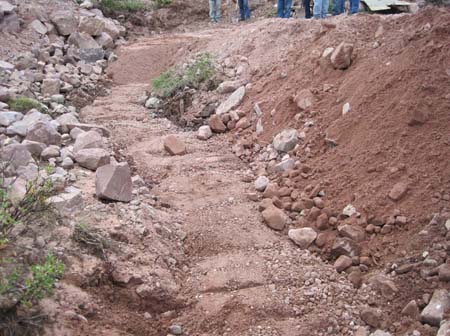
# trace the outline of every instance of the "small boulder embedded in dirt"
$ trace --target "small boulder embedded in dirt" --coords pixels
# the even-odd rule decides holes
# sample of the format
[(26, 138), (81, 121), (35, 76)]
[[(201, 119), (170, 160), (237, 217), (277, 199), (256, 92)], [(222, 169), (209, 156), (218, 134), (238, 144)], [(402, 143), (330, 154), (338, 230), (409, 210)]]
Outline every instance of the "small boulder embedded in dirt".
[(302, 249), (306, 249), (314, 242), (317, 237), (317, 234), (314, 229), (310, 228), (301, 228), (297, 229), (293, 229), (289, 230), (288, 235), (291, 240)]
[(273, 141), (273, 145), (276, 150), (282, 152), (288, 152), (295, 148), (295, 147), (298, 142), (298, 134), (297, 130), (293, 129), (288, 129), (283, 131), (276, 135)]
[(271, 228), (275, 230), (279, 231), (283, 230), (288, 220), (288, 216), (285, 214), (283, 210), (279, 209), (274, 206), (270, 206), (262, 212), (262, 215), (265, 223)]
[(432, 326), (438, 327), (443, 319), (445, 314), (446, 314), (450, 307), (450, 300), (448, 291), (444, 289), (435, 290), (431, 299), (427, 306), (424, 309), (421, 314), (421, 321), (428, 324)]
[(219, 115), (215, 114), (211, 116), (208, 121), (208, 124), (212, 131), (218, 133), (223, 133), (227, 130), (226, 126), (223, 122)]
[(255, 184), (255, 189), (258, 191), (263, 192), (267, 187), (270, 181), (269, 180), (266, 176), (260, 176), (256, 179)]
[(186, 154), (187, 150), (186, 151), (186, 146), (180, 139), (173, 135), (168, 135), (164, 140), (164, 147), (166, 151), (172, 155), (182, 155)]
[(381, 310), (375, 308), (367, 307), (361, 311), (360, 318), (368, 325), (374, 328), (378, 328), (382, 326), (381, 325), (382, 315)]
[(121, 163), (117, 164), (108, 164), (97, 169), (96, 174), (96, 194), (98, 198), (115, 201), (130, 202), (132, 198), (132, 182), (130, 169), (127, 163)]
[(207, 140), (212, 137), (213, 134), (211, 129), (210, 126), (206, 125), (202, 126), (198, 129), (198, 131), (197, 138), (201, 140)]
[(332, 52), (330, 60), (332, 65), (335, 69), (339, 69), (342, 70), (346, 69), (350, 66), (352, 61), (353, 45), (348, 43), (343, 42)]
[(436, 336), (446, 336), (450, 335), (450, 321), (445, 321), (445, 322), (441, 324), (437, 334)]
[(94, 148), (104, 148), (104, 142), (102, 137), (98, 132), (94, 131), (89, 131), (79, 134), (77, 137), (73, 147), (73, 152), (76, 153), (81, 150), (85, 149)]
[(403, 309), (402, 312), (401, 310), (402, 315), (407, 316), (415, 320), (417, 320), (420, 314), (420, 312), (416, 301), (415, 300), (411, 300)]
[(349, 257), (344, 255), (342, 255), (335, 261), (334, 266), (337, 272), (340, 273), (344, 271), (349, 268), (352, 264), (352, 258)]
[(314, 95), (310, 90), (306, 89), (304, 89), (297, 93), (298, 94), (294, 97), (294, 101), (300, 109), (301, 111), (306, 110), (312, 107), (316, 100), (315, 96)]
[(406, 183), (402, 182), (399, 182), (395, 184), (389, 193), (389, 198), (394, 201), (399, 201), (406, 193), (408, 189), (408, 185)]

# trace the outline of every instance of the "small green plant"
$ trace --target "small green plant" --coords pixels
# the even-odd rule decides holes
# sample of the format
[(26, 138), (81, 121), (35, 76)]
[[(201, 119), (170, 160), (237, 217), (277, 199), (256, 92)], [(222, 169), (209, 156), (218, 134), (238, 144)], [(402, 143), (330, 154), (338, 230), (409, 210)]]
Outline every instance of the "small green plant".
[(171, 5), (172, 1), (173, 0), (155, 0), (156, 6), (159, 8), (166, 7), (170, 5)]
[(214, 75), (215, 71), (211, 55), (207, 53), (203, 53), (194, 62), (187, 67), (185, 75), (187, 82), (192, 85), (197, 86), (202, 83), (210, 79)]
[(42, 113), (46, 113), (48, 112), (48, 108), (44, 105), (37, 101), (37, 100), (26, 97), (17, 97), (19, 98), (12, 99), (8, 101), (9, 108), (14, 111), (21, 112), (27, 112), (32, 109), (35, 109)]
[(108, 258), (107, 253), (107, 249), (109, 245), (107, 239), (98, 232), (99, 231), (92, 228), (87, 224), (82, 222), (76, 225), (72, 237), (74, 241), (82, 245), (88, 249), (94, 254), (106, 261)]
[(174, 93), (178, 89), (183, 86), (183, 78), (173, 70), (169, 70), (164, 72), (159, 76), (152, 81), (152, 85), (153, 89), (158, 96), (167, 97)]
[(140, 0), (98, 0), (97, 2), (98, 6), (102, 9), (117, 11), (137, 12), (143, 10), (147, 9), (145, 3)]
[(185, 86), (197, 87), (210, 79), (214, 76), (215, 72), (214, 64), (211, 55), (207, 53), (203, 53), (196, 57), (184, 70), (176, 69), (170, 69), (164, 72), (152, 81), (152, 85), (155, 95), (166, 98), (172, 95), (179, 89)]
[(63, 276), (64, 272), (64, 264), (50, 253), (46, 258), (44, 264), (31, 266), (32, 277), (26, 279), (24, 285), (25, 289), (20, 303), (30, 306), (34, 302), (53, 294), (54, 286), (55, 282)]

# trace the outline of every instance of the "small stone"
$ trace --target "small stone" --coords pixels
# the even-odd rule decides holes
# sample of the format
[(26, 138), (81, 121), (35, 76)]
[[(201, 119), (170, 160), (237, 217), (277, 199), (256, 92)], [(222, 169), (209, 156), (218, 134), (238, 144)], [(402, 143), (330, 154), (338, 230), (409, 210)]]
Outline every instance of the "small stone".
[(349, 103), (348, 102), (344, 104), (342, 108), (342, 114), (343, 116), (347, 114), (349, 111), (350, 113), (351, 108)]
[(33, 29), (38, 33), (42, 35), (48, 34), (47, 33), (48, 31), (46, 26), (40, 21), (38, 20), (33, 20), (30, 25), (32, 29)]
[(256, 179), (255, 184), (255, 188), (257, 191), (264, 192), (268, 185), (270, 181), (269, 180), (266, 176), (260, 176)]
[(343, 210), (342, 212), (344, 216), (350, 217), (357, 213), (356, 209), (352, 204), (348, 204)]
[(227, 130), (226, 126), (223, 122), (220, 116), (216, 114), (214, 114), (209, 118), (208, 123), (209, 126), (212, 131), (218, 133), (223, 133)]
[(94, 171), (100, 167), (106, 165), (110, 163), (110, 154), (106, 150), (99, 148), (89, 148), (80, 150), (75, 153), (75, 161), (82, 167)]
[(316, 99), (314, 95), (311, 91), (307, 89), (303, 89), (294, 97), (294, 101), (300, 109), (301, 111), (306, 110), (312, 107), (316, 101)]
[(213, 135), (212, 131), (210, 127), (206, 125), (202, 126), (198, 129), (198, 131), (197, 138), (201, 140), (208, 140)]
[(439, 266), (438, 269), (439, 280), (445, 282), (449, 282), (450, 280), (450, 265), (448, 264), (443, 264)]
[(403, 309), (401, 313), (403, 314), (401, 315), (407, 316), (415, 320), (417, 320), (419, 316), (420, 312), (416, 301), (415, 300), (411, 300)]
[(182, 327), (178, 325), (173, 325), (169, 327), (169, 332), (174, 335), (182, 335), (183, 331), (182, 333)]
[(368, 307), (366, 307), (361, 311), (360, 316), (363, 321), (368, 325), (374, 328), (379, 328), (381, 325), (381, 321), (382, 315), (380, 310)]
[(352, 61), (353, 45), (348, 43), (342, 42), (333, 52), (331, 55), (330, 60), (332, 65), (335, 69), (339, 69), (342, 70), (346, 69), (350, 66)]
[(288, 152), (294, 149), (296, 145), (298, 142), (298, 134), (297, 130), (293, 129), (288, 129), (283, 131), (276, 135), (273, 141), (273, 145), (276, 150), (280, 152)]
[(47, 160), (51, 158), (55, 158), (60, 156), (60, 149), (58, 146), (52, 145), (50, 146), (49, 146), (42, 151), (41, 156), (42, 159)]
[(275, 230), (279, 231), (283, 230), (288, 220), (288, 218), (284, 211), (275, 207), (276, 206), (272, 206), (265, 209), (262, 213), (263, 219), (266, 224), (271, 228)]
[(297, 229), (293, 229), (289, 230), (288, 235), (289, 238), (297, 245), (302, 249), (306, 249), (315, 241), (317, 237), (317, 233), (311, 228), (301, 228)]
[(395, 184), (389, 193), (389, 198), (394, 201), (399, 201), (406, 193), (408, 189), (408, 185), (407, 184), (402, 182), (399, 182)]
[(340, 273), (344, 271), (351, 266), (352, 266), (352, 258), (349, 257), (344, 255), (342, 255), (335, 261), (334, 266), (337, 272)]
[(168, 135), (164, 140), (164, 147), (167, 152), (172, 155), (182, 155), (186, 154), (187, 150), (186, 149), (186, 145), (179, 139), (176, 136), (172, 135)]
[(132, 198), (132, 187), (131, 172), (127, 163), (121, 163), (119, 164), (111, 164), (105, 165), (97, 169), (96, 174), (96, 193), (98, 198), (116, 201), (129, 202)]

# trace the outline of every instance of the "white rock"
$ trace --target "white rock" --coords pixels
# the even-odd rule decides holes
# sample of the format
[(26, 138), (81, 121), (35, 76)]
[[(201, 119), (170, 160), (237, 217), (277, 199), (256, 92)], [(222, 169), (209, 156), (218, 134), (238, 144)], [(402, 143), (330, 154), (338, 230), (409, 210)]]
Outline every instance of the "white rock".
[(298, 229), (293, 229), (289, 230), (288, 235), (289, 238), (294, 241), (294, 243), (303, 249), (307, 249), (315, 240), (317, 237), (317, 233), (311, 228), (300, 228)]
[(353, 215), (357, 213), (357, 211), (355, 207), (351, 204), (348, 204), (343, 210), (343, 215), (350, 217)]
[(262, 192), (265, 190), (269, 183), (269, 179), (265, 176), (260, 176), (256, 179), (255, 184), (255, 189), (258, 191)]
[(351, 108), (349, 103), (348, 102), (344, 104), (342, 110), (342, 115), (346, 115), (349, 111), (350, 113)]
[(201, 140), (205, 140), (209, 139), (213, 135), (212, 131), (210, 127), (206, 125), (202, 126), (198, 129), (198, 131), (197, 138)]
[(230, 95), (224, 102), (220, 104), (216, 111), (216, 114), (220, 116), (221, 115), (227, 113), (238, 106), (242, 101), (245, 95), (246, 91), (245, 87), (243, 85), (239, 88)]

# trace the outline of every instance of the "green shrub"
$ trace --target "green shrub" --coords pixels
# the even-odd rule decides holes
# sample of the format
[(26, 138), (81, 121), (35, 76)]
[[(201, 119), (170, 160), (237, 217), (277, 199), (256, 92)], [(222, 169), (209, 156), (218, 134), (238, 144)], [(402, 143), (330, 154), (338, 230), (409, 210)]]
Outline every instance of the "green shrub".
[(174, 93), (178, 89), (183, 86), (183, 78), (172, 70), (164, 72), (159, 76), (152, 81), (152, 86), (154, 91), (158, 96), (167, 97)]
[(172, 0), (155, 0), (155, 2), (158, 8), (160, 8), (168, 6), (172, 3)]
[(25, 289), (21, 301), (24, 305), (30, 305), (34, 302), (53, 294), (54, 286), (55, 282), (63, 276), (64, 272), (64, 264), (50, 253), (46, 258), (45, 263), (41, 265), (35, 265), (31, 266), (32, 277), (26, 279), (24, 285)]
[(122, 11), (135, 12), (147, 9), (145, 3), (139, 0), (98, 0), (97, 5), (102, 9), (117, 11)]
[(26, 97), (17, 97), (19, 98), (12, 99), (8, 102), (9, 108), (14, 111), (21, 112), (27, 112), (32, 109), (35, 109), (42, 113), (48, 113), (48, 108), (44, 105), (37, 101), (37, 100)]
[(185, 86), (197, 87), (210, 79), (214, 76), (215, 72), (214, 64), (211, 55), (207, 53), (203, 53), (196, 57), (184, 70), (176, 69), (171, 69), (163, 73), (152, 81), (152, 87), (155, 94), (161, 97), (168, 97), (175, 93), (175, 91)]

